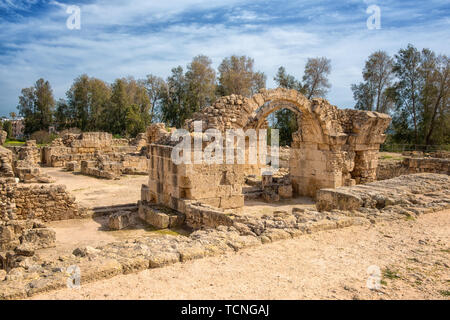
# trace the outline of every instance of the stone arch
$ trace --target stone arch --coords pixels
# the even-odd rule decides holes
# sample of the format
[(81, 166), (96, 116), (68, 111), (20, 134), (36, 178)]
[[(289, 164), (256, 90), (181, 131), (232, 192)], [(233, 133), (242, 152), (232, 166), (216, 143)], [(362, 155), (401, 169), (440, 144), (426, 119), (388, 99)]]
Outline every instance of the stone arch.
[(234, 95), (219, 98), (212, 106), (206, 108), (187, 121), (185, 127), (192, 131), (194, 121), (203, 120), (203, 129), (214, 128), (222, 131), (233, 128), (248, 129), (256, 129), (260, 127), (267, 116), (286, 105), (300, 116), (301, 125), (299, 131), (295, 133), (291, 149), (290, 170), (294, 191), (300, 195), (315, 196), (317, 190), (324, 188), (334, 188), (357, 183), (373, 181), (376, 177), (379, 145), (384, 142), (385, 138), (384, 132), (392, 119), (387, 115), (373, 112), (354, 110), (344, 110), (332, 105), (325, 99), (308, 99), (296, 90), (278, 88), (268, 90), (264, 89), (250, 98)]
[(320, 143), (324, 143), (324, 132), (323, 128), (327, 128), (323, 120), (315, 116), (311, 107), (311, 101), (296, 90), (288, 90), (279, 88), (272, 90), (264, 90), (253, 96), (251, 100), (258, 106), (253, 105), (253, 111), (245, 128), (259, 128), (264, 120), (272, 113), (281, 109), (286, 108), (294, 112), (300, 120), (301, 124), (301, 130), (297, 132), (294, 140), (298, 142)]

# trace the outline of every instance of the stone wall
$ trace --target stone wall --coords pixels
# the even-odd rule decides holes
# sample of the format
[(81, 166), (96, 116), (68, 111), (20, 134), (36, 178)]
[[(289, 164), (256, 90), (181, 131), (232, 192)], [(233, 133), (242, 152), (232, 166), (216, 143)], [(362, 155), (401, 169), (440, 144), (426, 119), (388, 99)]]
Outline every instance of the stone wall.
[(415, 158), (407, 157), (400, 161), (388, 161), (380, 163), (377, 169), (377, 180), (384, 180), (393, 178), (401, 175), (419, 173), (424, 172), (444, 174), (450, 175), (450, 159), (444, 158)]
[(14, 177), (14, 173), (12, 164), (13, 162), (13, 153), (9, 150), (1, 146), (0, 147), (0, 177)]
[(0, 130), (0, 143), (1, 147), (6, 141), (7, 137), (7, 132), (3, 130)]
[(242, 186), (245, 176), (245, 165), (219, 164), (183, 164), (177, 165), (171, 161), (172, 146), (157, 145), (153, 144), (149, 146), (150, 152), (150, 158), (149, 163), (150, 171), (148, 187), (144, 190), (149, 193), (144, 197), (150, 202), (164, 205), (175, 210), (184, 212), (184, 200), (196, 200), (215, 207), (224, 209), (237, 208), (242, 207), (244, 203), (244, 197), (242, 193)]
[(54, 182), (54, 179), (47, 175), (41, 172), (40, 166), (41, 150), (36, 144), (36, 140), (27, 140), (24, 146), (19, 147), (15, 148), (16, 152), (15, 158), (13, 162), (14, 174), (18, 177), (21, 182), (28, 183), (36, 182), (41, 183), (50, 183)]
[(376, 216), (385, 215), (392, 215), (392, 212), (404, 213), (406, 215), (411, 215), (410, 211), (415, 214), (419, 214), (425, 210), (435, 207), (440, 210), (450, 207), (450, 176), (446, 175), (429, 173), (421, 173), (417, 174), (405, 175), (396, 178), (350, 187), (342, 187), (335, 189), (323, 189), (318, 192), (316, 205), (319, 211), (343, 210), (350, 211), (365, 211)]
[(140, 135), (131, 141), (127, 139), (114, 139), (110, 133), (100, 132), (86, 132), (79, 134), (66, 134), (64, 137), (54, 140), (51, 145), (43, 148), (42, 153), (42, 164), (51, 167), (65, 167), (68, 162), (76, 161), (79, 163), (84, 160), (90, 161), (95, 159), (95, 154), (98, 153), (111, 155), (118, 154), (139, 154), (145, 144), (145, 135)]
[(79, 207), (75, 201), (75, 198), (68, 193), (64, 185), (52, 185), (48, 186), (38, 185), (19, 185), (10, 179), (0, 179), (0, 202), (1, 206), (0, 221), (39, 219), (43, 221), (50, 221), (71, 219), (84, 217), (86, 214), (85, 210)]
[[(84, 160), (81, 161), (80, 170), (81, 173), (87, 175), (99, 178), (108, 179), (119, 179), (121, 175), (148, 175), (148, 166), (149, 160), (146, 156), (123, 154), (116, 154), (104, 155), (96, 153), (95, 156), (95, 160), (90, 161)], [(74, 161), (66, 163), (66, 167), (68, 171), (73, 171), (76, 166)]]

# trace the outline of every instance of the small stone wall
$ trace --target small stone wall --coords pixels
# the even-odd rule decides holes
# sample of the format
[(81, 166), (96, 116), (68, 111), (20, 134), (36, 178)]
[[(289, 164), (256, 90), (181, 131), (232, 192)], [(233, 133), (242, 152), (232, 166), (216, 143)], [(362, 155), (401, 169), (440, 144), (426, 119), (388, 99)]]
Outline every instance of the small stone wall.
[(27, 140), (24, 146), (16, 147), (12, 148), (15, 154), (15, 158), (13, 162), (13, 169), (16, 177), (18, 177), (21, 182), (28, 183), (36, 182), (41, 183), (50, 183), (54, 182), (54, 179), (47, 175), (41, 172), (39, 164), (41, 155), (40, 148), (36, 144), (36, 140)]
[[(148, 175), (148, 164), (149, 160), (146, 156), (126, 155), (104, 155), (96, 154), (95, 156), (96, 160), (89, 161), (85, 160), (81, 161), (80, 172), (83, 174), (99, 178), (108, 179), (117, 179), (122, 175)], [(75, 171), (76, 165), (76, 161), (66, 163), (66, 169), (69, 171)]]
[(349, 187), (342, 187), (335, 189), (323, 189), (318, 192), (316, 205), (319, 211), (343, 210), (350, 211), (366, 211), (376, 216), (383, 215), (391, 215), (394, 213), (403, 213), (406, 215), (419, 214), (431, 208), (433, 210), (441, 210), (450, 207), (450, 176), (446, 175), (429, 173), (422, 173), (418, 174), (405, 175), (395, 178), (387, 180)]
[(396, 161), (380, 162), (380, 163), (377, 169), (377, 180), (384, 180), (393, 178), (401, 175), (419, 173), (424, 172), (444, 174), (450, 175), (450, 159), (444, 158), (415, 158), (407, 157), (400, 161)]
[(14, 177), (14, 173), (12, 165), (13, 159), (13, 153), (9, 150), (1, 146), (0, 147), (0, 177)]
[(102, 132), (86, 132), (79, 134), (66, 134), (64, 137), (54, 140), (51, 145), (43, 148), (42, 153), (42, 164), (51, 167), (65, 167), (68, 162), (75, 161), (80, 162), (84, 160), (95, 160), (96, 153), (107, 154), (116, 154), (118, 155), (128, 153), (140, 153), (144, 145), (146, 144), (145, 135), (141, 134), (137, 138), (130, 141), (127, 139), (114, 139), (110, 133)]
[(13, 220), (5, 222), (0, 221), (0, 269), (6, 269), (4, 256), (2, 260), (2, 251), (5, 252), (9, 250), (13, 250), (22, 244), (27, 243), (33, 243), (33, 249), (52, 247), (56, 239), (54, 231), (49, 229), (38, 220), (26, 220), (22, 221)]
[(227, 226), (233, 226), (233, 219), (229, 216), (223, 212), (213, 207), (205, 205), (201, 203), (197, 202), (193, 202), (186, 205), (185, 216), (186, 214), (186, 225), (191, 228), (195, 229), (210, 228), (215, 228), (222, 225)]
[(0, 221), (19, 220), (40, 219), (43, 221), (51, 221), (71, 219), (84, 217), (87, 213), (75, 203), (75, 198), (68, 193), (64, 185), (53, 185), (49, 186), (35, 185), (19, 185), (10, 180), (0, 179), (0, 202), (1, 206)]

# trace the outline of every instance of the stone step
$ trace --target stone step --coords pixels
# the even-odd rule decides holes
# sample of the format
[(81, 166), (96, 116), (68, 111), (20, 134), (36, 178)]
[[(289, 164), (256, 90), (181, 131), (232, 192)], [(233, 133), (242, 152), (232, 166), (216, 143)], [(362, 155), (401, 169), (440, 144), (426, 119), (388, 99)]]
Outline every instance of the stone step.
[(109, 206), (105, 206), (92, 208), (93, 214), (95, 216), (107, 216), (116, 213), (120, 211), (137, 211), (138, 209), (137, 204), (133, 203), (129, 203), (131, 204), (125, 204)]

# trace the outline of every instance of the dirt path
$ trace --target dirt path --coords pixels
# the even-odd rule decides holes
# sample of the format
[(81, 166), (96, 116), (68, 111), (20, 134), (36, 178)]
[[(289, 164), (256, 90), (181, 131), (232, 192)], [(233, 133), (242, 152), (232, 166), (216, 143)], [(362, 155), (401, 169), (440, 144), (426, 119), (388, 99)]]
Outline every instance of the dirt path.
[[(203, 259), (159, 269), (146, 270), (141, 273), (117, 277), (99, 282), (84, 285), (78, 290), (66, 289), (37, 296), (33, 299), (432, 299), (449, 299), (450, 281), (450, 210), (426, 215), (414, 221), (401, 220), (396, 222), (367, 227), (352, 227), (345, 229), (323, 232), (245, 250), (235, 254)], [(367, 270), (370, 265), (379, 266), (383, 274), (381, 291), (372, 291), (367, 288), (366, 283), (368, 277)]]
[(141, 185), (148, 182), (148, 176), (137, 175), (135, 176), (122, 176), (120, 180), (105, 180), (65, 171), (61, 168), (40, 168), (43, 172), (56, 179), (55, 184), (62, 184), (66, 185), (69, 192), (76, 197), (77, 202), (88, 208), (117, 205), (119, 204), (136, 203), (141, 198)]

